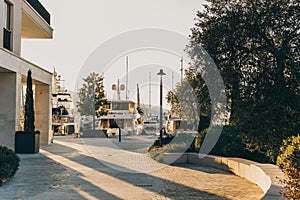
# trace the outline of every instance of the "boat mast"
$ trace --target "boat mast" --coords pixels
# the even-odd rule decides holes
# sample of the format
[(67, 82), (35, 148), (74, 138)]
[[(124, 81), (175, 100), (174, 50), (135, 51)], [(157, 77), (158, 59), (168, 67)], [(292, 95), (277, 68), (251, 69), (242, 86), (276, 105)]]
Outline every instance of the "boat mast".
[(174, 72), (172, 72), (172, 91), (174, 91)]
[(149, 115), (151, 118), (152, 113), (151, 115), (151, 72), (149, 72)]
[(140, 107), (140, 97), (139, 86), (137, 83), (137, 107), (141, 108)]
[(117, 90), (118, 100), (121, 100), (120, 90), (120, 86), (119, 79), (117, 81)]
[(181, 67), (180, 72), (181, 70), (181, 83), (183, 80), (183, 57), (181, 57), (180, 61)]
[(126, 100), (128, 100), (128, 56), (126, 56)]

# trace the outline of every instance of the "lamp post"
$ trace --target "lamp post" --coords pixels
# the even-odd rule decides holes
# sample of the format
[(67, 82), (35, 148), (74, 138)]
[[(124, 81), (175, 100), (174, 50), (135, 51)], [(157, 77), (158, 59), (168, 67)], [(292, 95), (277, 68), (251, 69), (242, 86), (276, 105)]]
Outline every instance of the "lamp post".
[[(117, 85), (115, 84), (112, 85), (112, 90), (117, 90), (118, 100), (122, 100), (121, 99), (120, 91), (125, 89), (125, 87), (122, 83), (122, 85), (120, 85), (119, 78), (117, 81)], [(119, 126), (119, 142), (121, 142), (121, 129)], [(126, 96), (127, 98), (127, 93)], [(127, 88), (126, 89), (127, 91)]]
[(159, 125), (160, 135), (160, 147), (162, 147), (162, 109), (163, 111), (162, 104), (163, 88), (162, 79), (163, 75), (167, 75), (163, 72), (163, 69), (160, 69), (159, 73), (156, 74), (159, 75), (160, 75), (160, 121)]
[(115, 84), (112, 85), (112, 90), (116, 90), (117, 92), (117, 96), (118, 100), (121, 100), (120, 90), (121, 91), (125, 90), (125, 87), (122, 83), (120, 86), (120, 82), (118, 78), (117, 83), (117, 85)]
[(92, 123), (92, 128), (94, 132), (95, 130), (95, 118), (96, 120), (95, 111), (95, 80), (93, 80), (92, 83), (92, 87), (93, 95), (92, 93), (93, 97), (93, 111), (92, 109), (93, 114)]

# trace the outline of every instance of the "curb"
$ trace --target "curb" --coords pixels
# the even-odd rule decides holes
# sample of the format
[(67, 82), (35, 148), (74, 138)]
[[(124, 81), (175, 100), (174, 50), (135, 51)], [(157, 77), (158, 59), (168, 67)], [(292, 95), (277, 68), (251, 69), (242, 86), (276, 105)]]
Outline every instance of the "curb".
[(220, 169), (231, 172), (252, 182), (258, 185), (262, 189), (265, 194), (263, 198), (265, 200), (280, 200), (285, 199), (281, 196), (280, 192), (284, 187), (280, 184), (280, 180), (284, 178), (283, 172), (276, 166), (272, 164), (263, 164), (248, 160), (240, 158), (221, 157), (217, 156), (196, 154), (197, 153), (183, 153), (185, 154), (177, 153), (163, 153), (163, 163), (168, 164), (181, 164), (186, 163), (212, 167)]

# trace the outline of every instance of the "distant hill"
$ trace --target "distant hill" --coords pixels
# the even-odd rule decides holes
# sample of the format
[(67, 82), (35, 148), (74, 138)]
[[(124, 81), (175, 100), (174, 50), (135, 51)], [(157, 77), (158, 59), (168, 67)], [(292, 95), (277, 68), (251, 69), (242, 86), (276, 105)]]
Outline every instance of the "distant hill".
[[(151, 108), (151, 116), (159, 116), (160, 112), (160, 107), (155, 105), (152, 105)], [(144, 118), (148, 116), (150, 116), (150, 107), (149, 105), (141, 104), (141, 107), (144, 112)], [(168, 113), (168, 109), (163, 109), (163, 115), (165, 112), (166, 116)]]

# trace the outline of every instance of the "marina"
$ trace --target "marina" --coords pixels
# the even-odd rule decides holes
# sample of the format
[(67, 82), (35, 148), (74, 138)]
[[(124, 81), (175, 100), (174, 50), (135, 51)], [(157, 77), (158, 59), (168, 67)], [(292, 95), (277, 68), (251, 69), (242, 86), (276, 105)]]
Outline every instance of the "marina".
[(60, 74), (59, 76), (55, 70), (54, 69), (53, 76), (52, 107), (52, 132), (54, 136), (57, 135), (67, 135), (74, 134), (79, 132), (78, 127), (78, 123), (75, 122), (76, 118), (74, 113), (74, 109), (73, 100), (70, 92), (64, 88), (63, 83), (64, 80), (61, 79)]

